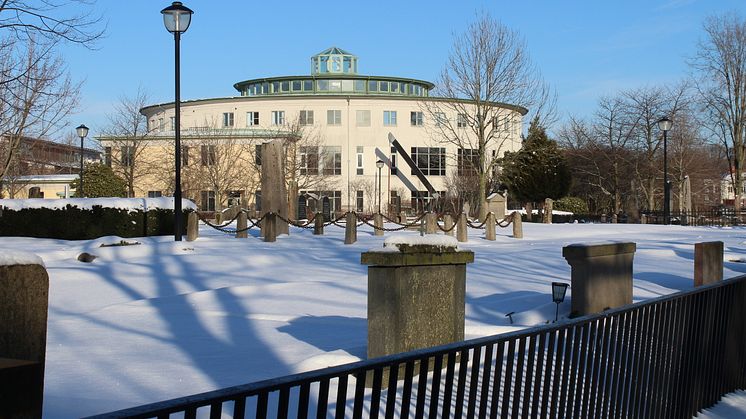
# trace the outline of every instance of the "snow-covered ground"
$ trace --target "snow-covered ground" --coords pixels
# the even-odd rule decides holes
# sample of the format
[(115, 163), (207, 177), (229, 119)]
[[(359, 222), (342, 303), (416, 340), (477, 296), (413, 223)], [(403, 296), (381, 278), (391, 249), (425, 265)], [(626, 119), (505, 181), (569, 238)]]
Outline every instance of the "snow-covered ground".
[[(41, 255), (50, 275), (50, 298), (45, 391), (45, 418), (78, 417), (362, 359), (366, 352), (366, 313), (367, 267), (360, 264), (360, 252), (383, 247), (384, 237), (375, 237), (366, 225), (358, 233), (358, 243), (343, 245), (344, 231), (336, 226), (327, 227), (325, 236), (313, 236), (311, 231), (292, 228), (290, 236), (281, 236), (276, 243), (263, 243), (253, 230), (249, 239), (236, 239), (202, 225), (198, 241), (174, 243), (171, 237), (128, 239), (142, 244), (127, 246), (99, 247), (122, 240), (114, 237), (88, 241), (71, 241), (0, 237), (0, 254), (13, 250)], [(460, 248), (475, 251), (475, 262), (467, 267), (466, 338), (490, 335), (553, 320), (555, 307), (551, 299), (551, 281), (569, 281), (570, 268), (560, 253), (563, 246), (573, 243), (615, 240), (637, 242), (634, 266), (634, 301), (656, 297), (692, 287), (694, 242), (720, 240), (725, 243), (725, 277), (746, 273), (746, 264), (730, 260), (746, 260), (746, 228), (718, 228), (644, 225), (524, 224), (524, 240), (510, 238), (511, 229), (499, 229), (497, 242), (485, 241), (483, 231), (472, 230), (469, 243), (460, 243)], [(99, 256), (91, 263), (79, 262), (76, 258), (83, 251)], [(569, 297), (560, 308), (560, 316), (569, 314)], [(513, 325), (505, 314), (513, 312)], [(419, 234), (413, 231), (396, 234)]]

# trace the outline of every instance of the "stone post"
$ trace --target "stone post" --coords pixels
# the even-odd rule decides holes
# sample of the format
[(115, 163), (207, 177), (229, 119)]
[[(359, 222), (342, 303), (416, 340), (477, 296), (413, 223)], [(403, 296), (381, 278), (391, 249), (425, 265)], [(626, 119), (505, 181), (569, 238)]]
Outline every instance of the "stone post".
[(458, 242), (468, 242), (467, 223), (467, 214), (462, 212), (459, 216), (456, 229), (457, 231), (457, 238)]
[(293, 180), (289, 182), (287, 194), (288, 193), (287, 201), (288, 199), (288, 212), (289, 216), (288, 219), (294, 219), (298, 220), (304, 217), (298, 217), (298, 182)]
[(646, 224), (647, 222), (647, 216), (644, 214), (643, 213), (640, 217), (640, 223), (642, 224)]
[(223, 215), (222, 211), (216, 211), (214, 214), (216, 224), (222, 224), (223, 220)]
[(543, 221), (546, 224), (552, 224), (553, 202), (555, 201), (550, 198), (546, 198), (544, 202)]
[(444, 225), (444, 229), (446, 230), (445, 234), (451, 236), (455, 236), (454, 230), (452, 227), (454, 226), (453, 217), (449, 214), (445, 214), (443, 218)]
[(450, 238), (451, 243), (443, 244), (442, 237), (438, 237), (438, 244), (430, 244), (435, 237), (392, 236), (385, 242), (384, 247), (394, 247), (399, 251), (370, 251), (361, 254), (361, 263), (368, 266), (368, 339), (367, 356), (371, 358), (460, 341), (464, 339), (465, 292), (466, 264), (474, 262), (474, 254), (470, 251), (458, 251), (456, 239)]
[(492, 241), (496, 240), (496, 225), (495, 214), (492, 212), (488, 212), (485, 223), (486, 230), (485, 235), (485, 239)]
[(407, 218), (406, 213), (402, 211), (403, 212), (400, 212), (398, 217), (399, 219), (399, 223), (402, 224), (406, 224), (407, 220)]
[(374, 229), (374, 235), (377, 236), (382, 236), (384, 235), (384, 231), (382, 230), (383, 226), (383, 218), (382, 214), (378, 213), (375, 213), (373, 219), (375, 228)]
[(617, 213), (613, 213), (611, 217), (611, 223), (613, 224), (617, 224), (618, 222), (618, 215)]
[(522, 218), (520, 213), (516, 211), (512, 213), (513, 234), (513, 238), (519, 239), (523, 238), (522, 222)]
[(436, 234), (438, 230), (437, 225), (437, 214), (432, 212), (428, 212), (425, 217), (425, 234)]
[(345, 239), (344, 244), (354, 244), (357, 240), (357, 221), (355, 213), (351, 212), (348, 212), (345, 217), (346, 222), (345, 229)]
[(199, 219), (198, 214), (194, 211), (188, 213), (187, 220), (187, 236), (186, 241), (194, 241), (198, 238), (199, 234)]
[(563, 255), (572, 269), (571, 279), (572, 301), (571, 315), (579, 316), (601, 312), (608, 309), (618, 307), (632, 303), (632, 283), (633, 261), (636, 244), (632, 242), (621, 242), (617, 243), (593, 244), (572, 244), (563, 248)]
[(266, 213), (262, 222), (262, 231), (264, 238), (264, 242), (275, 242), (277, 235), (277, 216), (273, 213)]
[[(261, 145), (261, 189), (262, 193), (261, 202), (261, 215), (271, 212), (279, 215), (285, 219), (290, 219), (288, 212), (288, 195), (286, 191), (284, 171), (284, 164), (283, 141), (278, 139)], [(287, 223), (277, 218), (276, 234), (289, 234), (289, 227)]]
[(248, 238), (248, 229), (247, 231), (248, 223), (248, 218), (246, 212), (242, 211), (238, 213), (236, 238)]
[(324, 233), (324, 220), (323, 213), (319, 212), (316, 212), (314, 218), (314, 230), (313, 234), (316, 235), (323, 235)]
[(698, 286), (705, 285), (717, 282), (723, 280), (723, 265), (724, 243), (721, 241), (716, 241), (712, 242), (707, 242), (695, 243), (694, 281), (694, 287)]
[(49, 279), (41, 258), (33, 254), (5, 251), (15, 262), (0, 266), (0, 325), (0, 418), (41, 418), (42, 414), (47, 327)]

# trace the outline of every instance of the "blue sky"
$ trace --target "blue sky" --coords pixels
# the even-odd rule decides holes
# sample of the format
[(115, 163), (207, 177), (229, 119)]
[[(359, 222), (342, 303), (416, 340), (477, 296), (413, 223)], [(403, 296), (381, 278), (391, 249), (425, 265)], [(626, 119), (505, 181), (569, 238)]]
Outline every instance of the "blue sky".
[[(702, 35), (702, 21), (707, 15), (732, 11), (746, 14), (746, 0), (719, 0), (603, 1), (599, 0), (533, 1), (336, 1), (314, 2), (227, 0), (187, 0), (183, 3), (195, 11), (190, 29), (182, 36), (182, 99), (234, 96), (233, 83), (252, 78), (310, 73), (310, 56), (334, 44), (359, 56), (359, 73), (407, 77), (435, 81), (448, 55), (454, 33), (462, 32), (480, 10), (486, 11), (525, 37), (531, 55), (547, 79), (557, 90), (560, 115), (586, 116), (593, 112), (598, 97), (625, 89), (681, 80), (688, 75), (687, 58), (692, 56)], [(140, 86), (149, 93), (153, 103), (173, 101), (173, 38), (164, 28), (159, 10), (171, 3), (150, 0), (98, 1), (96, 8), (108, 23), (106, 36), (93, 51), (77, 46), (65, 46), (61, 51), (75, 80), (84, 80), (80, 111), (70, 119), (71, 128), (85, 122), (95, 134), (107, 124), (106, 116), (122, 95), (132, 95)]]

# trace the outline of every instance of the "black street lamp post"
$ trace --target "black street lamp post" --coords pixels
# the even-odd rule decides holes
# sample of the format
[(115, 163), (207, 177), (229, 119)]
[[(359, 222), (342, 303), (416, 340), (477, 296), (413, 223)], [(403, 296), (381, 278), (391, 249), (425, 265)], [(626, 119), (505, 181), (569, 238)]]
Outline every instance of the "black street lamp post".
[(558, 314), (559, 304), (563, 302), (565, 298), (566, 292), (568, 285), (567, 283), (556, 282), (552, 282), (552, 298), (556, 305), (556, 310), (555, 323), (558, 319)]
[(376, 166), (378, 169), (377, 189), (378, 193), (378, 212), (380, 215), (381, 211), (381, 170), (384, 165), (383, 161), (379, 159), (376, 163)]
[(84, 194), (83, 183), (84, 159), (84, 140), (88, 133), (89, 128), (82, 124), (76, 128), (77, 135), (79, 136), (81, 141), (80, 146), (80, 161), (79, 186), (80, 190), (78, 195), (83, 198)]
[(175, 175), (174, 198), (174, 207), (175, 241), (182, 241), (182, 224), (183, 226), (181, 179), (181, 158), (180, 135), (180, 35), (188, 29), (193, 11), (187, 7), (183, 6), (181, 2), (173, 2), (171, 6), (164, 8), (161, 12), (163, 16), (165, 26), (168, 31), (174, 34), (175, 46), (175, 118), (174, 122), (175, 140)]
[(669, 226), (670, 222), (670, 185), (668, 180), (667, 159), (667, 133), (672, 127), (672, 122), (668, 117), (663, 117), (657, 122), (659, 129), (663, 130), (664, 160), (663, 164), (664, 176), (664, 199), (663, 208), (664, 224)]

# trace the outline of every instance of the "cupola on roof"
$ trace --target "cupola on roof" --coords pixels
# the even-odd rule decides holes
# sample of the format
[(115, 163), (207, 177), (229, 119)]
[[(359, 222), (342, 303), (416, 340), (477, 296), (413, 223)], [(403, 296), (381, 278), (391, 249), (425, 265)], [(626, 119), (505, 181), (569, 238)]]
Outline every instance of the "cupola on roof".
[(357, 56), (350, 53), (337, 47), (333, 46), (311, 57), (311, 72), (313, 75), (326, 74), (357, 74)]

